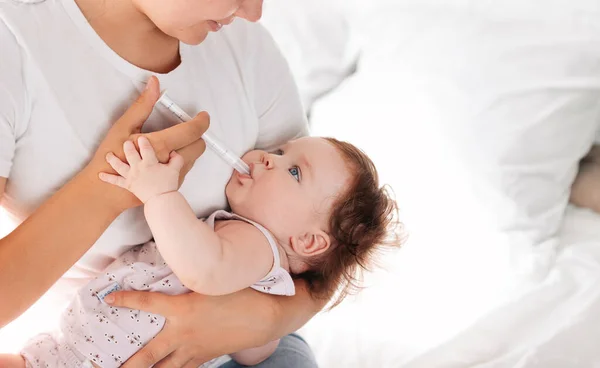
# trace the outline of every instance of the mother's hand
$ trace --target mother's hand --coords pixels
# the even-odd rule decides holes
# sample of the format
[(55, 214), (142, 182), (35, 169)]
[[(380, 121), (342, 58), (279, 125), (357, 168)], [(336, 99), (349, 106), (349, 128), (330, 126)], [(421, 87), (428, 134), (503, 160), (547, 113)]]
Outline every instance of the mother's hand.
[(142, 349), (129, 359), (121, 368), (148, 367), (156, 363), (155, 367), (197, 368), (201, 364), (216, 357), (249, 348), (266, 344), (270, 339), (270, 327), (273, 323), (274, 311), (261, 310), (261, 314), (248, 319), (248, 297), (255, 296), (256, 291), (248, 289), (232, 294), (215, 297), (191, 293), (173, 296), (150, 292), (129, 291), (112, 293), (104, 299), (112, 305), (145, 311), (166, 316), (166, 322), (161, 332)]
[[(149, 79), (146, 89), (119, 119), (115, 122), (98, 148), (91, 161), (84, 170), (95, 180), (100, 172), (104, 172), (116, 174), (106, 161), (106, 156), (110, 151), (123, 160), (125, 157), (123, 151), (123, 143), (129, 139), (136, 144), (138, 136), (143, 135), (148, 138), (156, 152), (157, 158), (164, 163), (168, 161), (171, 151), (176, 151), (183, 156), (185, 164), (181, 171), (180, 184), (187, 173), (191, 168), (198, 157), (204, 152), (205, 144), (201, 137), (208, 128), (209, 124), (209, 115), (205, 112), (201, 112), (191, 121), (179, 124), (160, 131), (142, 134), (141, 129), (144, 123), (151, 113), (155, 104), (160, 96), (158, 80), (154, 76)], [(128, 191), (106, 184), (106, 194), (108, 203), (120, 211), (142, 204), (137, 198)]]

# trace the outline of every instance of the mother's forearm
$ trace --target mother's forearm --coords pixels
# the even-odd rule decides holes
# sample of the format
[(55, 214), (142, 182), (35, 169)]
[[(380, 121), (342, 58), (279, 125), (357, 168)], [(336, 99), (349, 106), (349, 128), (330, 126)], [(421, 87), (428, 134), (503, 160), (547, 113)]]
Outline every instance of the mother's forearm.
[(295, 281), (296, 291), (295, 296), (278, 296), (272, 299), (272, 303), (274, 303), (273, 315), (274, 319), (271, 327), (272, 339), (277, 339), (296, 331), (304, 325), (326, 305), (327, 301), (314, 299), (309, 292), (305, 282), (300, 280)]
[(305, 282), (296, 280), (296, 294), (292, 296), (278, 296), (261, 293), (253, 290), (247, 289), (232, 295), (235, 300), (231, 303), (236, 305), (235, 315), (242, 319), (240, 328), (252, 334), (253, 329), (257, 336), (251, 338), (255, 345), (243, 347), (245, 348), (258, 346), (277, 339), (296, 331), (300, 328), (325, 306), (326, 302), (313, 299), (307, 289)]
[(0, 241), (0, 328), (20, 315), (42, 295), (88, 250), (116, 217), (120, 211), (107, 205), (107, 196), (111, 191), (93, 175), (83, 171), (50, 198), (25, 221), (10, 234)]

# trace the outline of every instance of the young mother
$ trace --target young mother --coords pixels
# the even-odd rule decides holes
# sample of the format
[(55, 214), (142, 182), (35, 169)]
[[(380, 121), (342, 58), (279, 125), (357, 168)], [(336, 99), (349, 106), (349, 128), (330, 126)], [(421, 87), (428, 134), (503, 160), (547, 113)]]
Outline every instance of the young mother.
[[(205, 152), (201, 136), (208, 126), (208, 114), (199, 113), (193, 121), (180, 125), (166, 111), (152, 108), (162, 89), (167, 89), (171, 98), (190, 113), (211, 112), (211, 132), (238, 154), (256, 147), (270, 149), (293, 137), (306, 134), (306, 123), (296, 89), (286, 64), (267, 32), (255, 22), (261, 17), (262, 0), (0, 0), (0, 193), (2, 206), (23, 223), (0, 242), (0, 327), (16, 318), (56, 282), (91, 278), (129, 247), (148, 241), (151, 236), (136, 199), (125, 191), (98, 181), (97, 173), (109, 169), (103, 160), (108, 151), (119, 152), (124, 141), (138, 134), (146, 134), (164, 162), (172, 149), (185, 156), (187, 176), (181, 190), (200, 218), (227, 204), (223, 190), (232, 170), (210, 151)], [(176, 296), (139, 292), (115, 293), (115, 305), (158, 313), (167, 317), (167, 323), (160, 334), (126, 363), (125, 367), (193, 367), (216, 356), (262, 344), (295, 331), (319, 310), (323, 303), (312, 300), (301, 282), (294, 297), (275, 297), (248, 290), (227, 296), (210, 298), (196, 294)], [(260, 366), (269, 367), (312, 367), (317, 366), (307, 345), (295, 335), (285, 336), (276, 354)], [(142, 89), (142, 95), (127, 108)]]

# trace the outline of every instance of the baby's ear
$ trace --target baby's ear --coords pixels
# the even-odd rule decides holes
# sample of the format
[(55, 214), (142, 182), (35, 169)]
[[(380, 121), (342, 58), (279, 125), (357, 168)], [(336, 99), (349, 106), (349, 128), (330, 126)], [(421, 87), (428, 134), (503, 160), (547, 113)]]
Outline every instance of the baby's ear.
[(294, 252), (303, 257), (313, 257), (321, 254), (327, 251), (331, 244), (330, 236), (325, 232), (320, 230), (314, 233), (306, 233), (299, 237), (291, 237), (290, 242), (291, 246)]

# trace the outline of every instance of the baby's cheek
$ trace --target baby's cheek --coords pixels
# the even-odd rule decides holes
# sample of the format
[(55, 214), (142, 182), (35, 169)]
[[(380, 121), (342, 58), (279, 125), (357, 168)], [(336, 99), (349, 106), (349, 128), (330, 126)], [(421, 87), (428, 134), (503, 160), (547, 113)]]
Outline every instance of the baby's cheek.
[(263, 177), (256, 183), (255, 188), (261, 192), (263, 196), (273, 198), (279, 198), (283, 195), (285, 195), (285, 190), (280, 180), (277, 180), (277, 178), (271, 177)]

